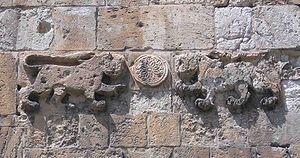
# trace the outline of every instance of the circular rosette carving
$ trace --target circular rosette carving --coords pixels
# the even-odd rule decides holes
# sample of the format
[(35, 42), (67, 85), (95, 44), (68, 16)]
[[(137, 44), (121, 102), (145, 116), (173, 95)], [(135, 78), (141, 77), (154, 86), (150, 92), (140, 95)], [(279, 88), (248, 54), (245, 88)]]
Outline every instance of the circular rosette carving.
[(141, 55), (134, 61), (134, 65), (131, 67), (131, 71), (133, 76), (135, 80), (144, 85), (152, 86), (156, 86), (162, 83), (166, 78), (168, 74), (168, 66), (167, 61), (160, 57), (152, 55)]

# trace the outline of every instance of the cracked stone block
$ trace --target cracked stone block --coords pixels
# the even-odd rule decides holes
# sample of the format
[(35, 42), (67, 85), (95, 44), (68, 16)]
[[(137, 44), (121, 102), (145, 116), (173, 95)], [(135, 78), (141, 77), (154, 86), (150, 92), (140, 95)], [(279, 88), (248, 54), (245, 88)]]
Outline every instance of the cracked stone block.
[(209, 158), (210, 156), (210, 149), (207, 147), (191, 146), (182, 146), (180, 147), (176, 147), (174, 150), (173, 157), (176, 158), (184, 158), (182, 157), (189, 158), (196, 158), (194, 157)]
[(15, 57), (14, 54), (8, 53), (0, 53), (0, 102), (0, 115), (7, 115), (16, 113), (16, 92), (17, 84), (16, 86), (17, 73), (16, 64), (17, 62)]
[(22, 144), (23, 132), (24, 130), (21, 128), (2, 127), (1, 127), (0, 130), (0, 148), (1, 154), (0, 152), (0, 157), (22, 157), (22, 150), (23, 142)]
[[(14, 9), (8, 9), (4, 10), (0, 9), (0, 50), (14, 50), (15, 48), (17, 37), (17, 30), (19, 22), (20, 14), (18, 10)], [(1, 3), (0, 1), (0, 5), (1, 7)]]
[(142, 114), (133, 116), (127, 115), (111, 115), (111, 120), (110, 125), (111, 129), (110, 142), (111, 146), (116, 147), (145, 147), (147, 142), (146, 133), (146, 127), (147, 129), (146, 120), (146, 115)]
[(224, 6), (228, 5), (228, 0), (151, 0), (150, 3), (153, 4), (198, 4), (207, 5), (220, 6)]
[(58, 50), (93, 50), (97, 47), (95, 42), (96, 38), (95, 32), (96, 30), (96, 18), (95, 20), (96, 8), (94, 7), (55, 7), (52, 13), (53, 17), (54, 27), (54, 33), (55, 31), (54, 39), (52, 45), (53, 49)]
[(44, 5), (57, 6), (74, 5), (98, 5), (102, 6), (105, 5), (105, 0), (13, 0), (13, 4), (17, 6), (46, 6)]
[(103, 8), (99, 9), (98, 24), (98, 39), (97, 43), (100, 50), (122, 50), (127, 48), (138, 49), (152, 48), (155, 49), (209, 49), (213, 47), (214, 39), (213, 7), (204, 7), (200, 5), (186, 5), (178, 6), (174, 5), (166, 6), (156, 6), (125, 8)]
[(256, 47), (262, 49), (271, 49), (281, 48), (279, 49), (288, 48), (294, 48), (299, 47), (300, 43), (300, 27), (299, 23), (300, 15), (299, 7), (295, 5), (284, 5), (280, 6), (264, 6), (258, 7), (254, 9), (254, 31), (255, 33), (252, 38), (255, 40)]
[(78, 121), (79, 123), (78, 115), (50, 115), (47, 120), (47, 144), (51, 147), (63, 147), (74, 146), (78, 145)]
[(284, 101), (286, 108), (287, 111), (293, 112), (300, 113), (300, 80), (285, 80), (281, 82), (283, 89), (283, 95)]
[(218, 110), (219, 122), (218, 135), (218, 139), (219, 145), (228, 146), (247, 146), (248, 144), (248, 133), (249, 125), (248, 120), (250, 116), (255, 116), (255, 110), (251, 111), (250, 110), (246, 112), (239, 114), (233, 114), (229, 112), (227, 108), (219, 107)]
[(148, 127), (149, 135), (149, 145), (152, 146), (179, 146), (180, 144), (180, 124), (179, 126), (180, 121), (180, 117), (178, 114), (166, 113), (154, 113), (149, 116), (149, 129)]
[(161, 147), (159, 148), (154, 148), (144, 149), (140, 148), (128, 149), (128, 155), (132, 158), (170, 158), (172, 155), (172, 148), (165, 147)]
[(102, 115), (102, 116), (91, 115), (85, 114), (79, 114), (79, 145), (84, 148), (95, 147), (107, 147), (108, 145), (108, 118)]
[(171, 93), (170, 92), (166, 92), (160, 91), (162, 92), (147, 92), (149, 93), (143, 92), (144, 93), (138, 92), (133, 92), (130, 103), (130, 113), (132, 114), (136, 114), (148, 112), (172, 112), (171, 95)]
[(217, 134), (218, 122), (217, 118), (214, 113), (208, 113), (206, 114), (196, 115), (188, 114), (184, 114), (182, 115), (181, 126), (181, 133), (182, 145), (189, 145), (187, 146), (194, 145), (214, 146), (217, 142)]
[(21, 11), (21, 15), (19, 24), (18, 28), (18, 32), (16, 45), (16, 49), (21, 50), (48, 50), (52, 42), (54, 33), (53, 23), (51, 15), (51, 9), (47, 8), (33, 8), (35, 9), (30, 9)]
[(213, 158), (251, 158), (252, 156), (251, 148), (246, 148), (230, 147), (226, 147), (222, 148), (211, 148), (211, 152), (210, 157)]
[(252, 34), (252, 9), (247, 7), (242, 8), (238, 7), (227, 7), (225, 8), (216, 8), (215, 13), (216, 38), (217, 44), (217, 49), (223, 50), (227, 50), (248, 49), (252, 47), (253, 47), (253, 42), (251, 38)]
[(268, 158), (280, 158), (289, 157), (289, 155), (287, 151), (289, 149), (277, 147), (261, 146), (263, 147), (257, 147), (256, 153), (254, 154), (261, 156), (259, 157)]
[(120, 6), (124, 7), (133, 6), (141, 6), (148, 5), (148, 0), (107, 0), (107, 5), (110, 6)]

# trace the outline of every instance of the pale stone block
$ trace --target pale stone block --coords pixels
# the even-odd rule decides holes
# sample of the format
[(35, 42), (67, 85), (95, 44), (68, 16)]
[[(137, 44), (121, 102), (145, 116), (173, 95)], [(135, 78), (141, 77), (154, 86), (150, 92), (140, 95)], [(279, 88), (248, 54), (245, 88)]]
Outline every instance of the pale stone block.
[[(17, 30), (19, 22), (20, 14), (18, 10), (14, 9), (8, 9), (6, 10), (0, 10), (0, 50), (14, 50), (15, 48), (17, 37)], [(1, 7), (1, 3), (0, 5)]]

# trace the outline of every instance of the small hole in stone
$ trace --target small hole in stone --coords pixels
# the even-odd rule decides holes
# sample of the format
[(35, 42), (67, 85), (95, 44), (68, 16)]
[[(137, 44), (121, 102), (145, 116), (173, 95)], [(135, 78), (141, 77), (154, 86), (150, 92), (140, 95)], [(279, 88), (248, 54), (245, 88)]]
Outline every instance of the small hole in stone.
[(141, 22), (137, 22), (136, 25), (136, 26), (141, 27), (145, 26), (144, 25), (144, 23), (140, 21)]
[(41, 83), (46, 83), (47, 81), (46, 82), (46, 77), (41, 77)]
[(50, 23), (45, 21), (41, 21), (39, 24), (37, 29), (38, 33), (46, 33), (50, 31), (51, 29), (51, 24)]

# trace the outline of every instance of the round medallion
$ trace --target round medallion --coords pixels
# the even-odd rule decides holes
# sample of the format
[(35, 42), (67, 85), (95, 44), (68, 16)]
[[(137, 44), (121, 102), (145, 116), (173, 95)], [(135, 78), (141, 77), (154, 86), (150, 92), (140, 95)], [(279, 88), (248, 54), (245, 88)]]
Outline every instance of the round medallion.
[(166, 78), (168, 74), (168, 65), (166, 60), (160, 57), (152, 55), (140, 55), (134, 62), (134, 64), (131, 69), (132, 74), (135, 80), (137, 80), (139, 82), (144, 85), (155, 86), (156, 86), (163, 82)]

